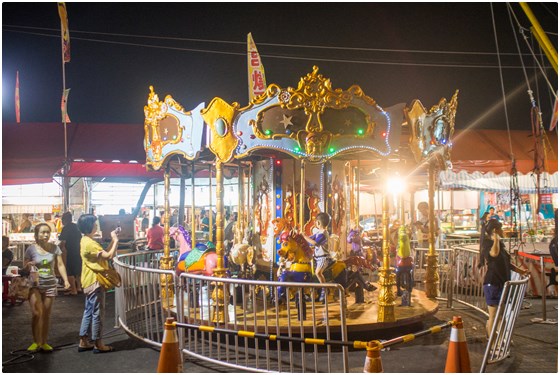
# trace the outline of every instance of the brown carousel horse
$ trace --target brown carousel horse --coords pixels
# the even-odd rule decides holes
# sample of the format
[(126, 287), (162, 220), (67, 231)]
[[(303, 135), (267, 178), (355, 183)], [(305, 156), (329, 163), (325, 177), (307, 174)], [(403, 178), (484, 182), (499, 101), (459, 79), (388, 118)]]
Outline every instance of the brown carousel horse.
[[(313, 249), (301, 234), (294, 234), (287, 221), (282, 218), (272, 220), (275, 235), (280, 237), (281, 247), (277, 254), (286, 259), (292, 259), (292, 263), (289, 268), (282, 272), (277, 280), (281, 281), (289, 281), (304, 282), (311, 281), (313, 276), (312, 272), (311, 263), (313, 256)], [(324, 273), (327, 281), (341, 284), (345, 288), (352, 288), (356, 286), (371, 291), (376, 289), (373, 285), (365, 281), (361, 272), (365, 268), (373, 270), (372, 265), (364, 257), (358, 256), (350, 256), (344, 261), (335, 261), (328, 266)], [(358, 288), (356, 288), (356, 303), (364, 302), (363, 298), (363, 294), (359, 295)], [(281, 286), (278, 290), (280, 295), (283, 296), (284, 289)]]

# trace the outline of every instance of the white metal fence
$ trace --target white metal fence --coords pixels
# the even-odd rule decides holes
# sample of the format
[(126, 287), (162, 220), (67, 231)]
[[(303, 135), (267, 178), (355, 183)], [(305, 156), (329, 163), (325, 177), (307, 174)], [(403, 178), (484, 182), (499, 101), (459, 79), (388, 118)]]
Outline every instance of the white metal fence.
[[(159, 261), (163, 254), (159, 251), (141, 251), (119, 256), (115, 261), (115, 266), (123, 278), (123, 286), (116, 289), (116, 320), (129, 334), (155, 346), (161, 346), (165, 317), (174, 316), (178, 322), (196, 326), (210, 326), (227, 330), (252, 332), (299, 338), (318, 338), (347, 341), (346, 320), (346, 301), (344, 289), (338, 284), (326, 284), (331, 299), (327, 305), (314, 301), (323, 286), (316, 283), (293, 283), (208, 277), (183, 273), (178, 277), (173, 270), (159, 270)], [(347, 346), (308, 344), (289, 341), (285, 342), (234, 336), (223, 333), (207, 332), (192, 328), (184, 328), (179, 331), (180, 344), (183, 354), (237, 370), (260, 372), (349, 372), (348, 351)], [(483, 290), (484, 267), (479, 269), (479, 253), (476, 246), (464, 244), (437, 250), (439, 269), (439, 299), (445, 300), (450, 309), (456, 301), (468, 306), (488, 316)], [(510, 282), (504, 293), (503, 317), (514, 312), (509, 321), (505, 318), (497, 324), (507, 324), (500, 330), (501, 336), (488, 343), (499, 342), (500, 348), (486, 353), (490, 363), (501, 359), (492, 355), (508, 350), (513, 325), (523, 299), (528, 278), (523, 283)], [(427, 264), (426, 259), (428, 249), (415, 247), (414, 252), (415, 265), (414, 276), (416, 288), (423, 289)], [(174, 297), (162, 295), (162, 287), (166, 284), (173, 289)], [(281, 293), (287, 295), (288, 301), (282, 302)], [(225, 305), (218, 305), (217, 301), (225, 301)]]
[[(115, 261), (115, 267), (123, 277), (123, 286), (116, 289), (116, 314), (118, 322), (128, 333), (152, 345), (161, 346), (164, 320), (168, 316), (173, 316), (181, 323), (286, 336), (347, 341), (346, 320), (346, 299), (344, 289), (339, 284), (293, 283), (208, 277), (183, 273), (179, 277), (172, 271), (158, 270), (162, 252), (146, 251), (119, 256)], [(185, 328), (178, 333), (183, 354), (239, 370), (257, 372), (349, 372), (348, 347), (328, 344), (323, 345), (276, 341), (272, 342), (262, 339), (233, 336)], [(161, 293), (162, 286), (170, 277), (172, 281), (175, 298), (165, 298)], [(329, 304), (314, 301), (324, 286), (329, 290)], [(221, 300), (227, 301), (224, 307), (215, 304)], [(284, 292), (289, 301), (279, 297)], [(225, 298), (215, 297), (219, 292)]]

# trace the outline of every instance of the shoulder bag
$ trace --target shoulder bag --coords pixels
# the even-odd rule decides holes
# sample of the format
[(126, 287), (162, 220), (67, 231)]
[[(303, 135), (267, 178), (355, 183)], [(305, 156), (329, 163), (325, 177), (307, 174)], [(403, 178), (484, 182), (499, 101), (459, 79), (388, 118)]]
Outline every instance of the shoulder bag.
[(122, 280), (120, 274), (108, 263), (108, 269), (104, 269), (100, 271), (94, 270), (88, 266), (96, 275), (96, 278), (100, 285), (107, 290), (117, 287), (121, 287)]

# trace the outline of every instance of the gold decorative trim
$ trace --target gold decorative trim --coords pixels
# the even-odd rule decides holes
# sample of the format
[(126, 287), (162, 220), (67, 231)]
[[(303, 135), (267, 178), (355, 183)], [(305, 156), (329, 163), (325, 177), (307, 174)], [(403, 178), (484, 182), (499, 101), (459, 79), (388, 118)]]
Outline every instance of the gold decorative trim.
[(454, 132), (455, 117), (458, 104), (458, 91), (457, 89), (449, 102), (444, 98), (440, 99), (439, 103), (431, 107), (428, 112), (421, 102), (417, 99), (413, 101), (410, 108), (405, 108), (405, 115), (411, 130), (411, 135), (409, 141), (411, 149), (415, 158), (418, 163), (430, 157), (435, 157), (441, 168), (444, 168), (450, 159), (451, 138)]
[[(239, 142), (237, 137), (233, 133), (233, 120), (239, 108), (239, 103), (229, 104), (217, 96), (210, 102), (208, 106), (201, 111), (201, 115), (211, 132), (211, 141), (208, 148), (217, 156), (218, 160), (225, 163), (231, 161)], [(223, 126), (223, 130), (219, 128)]]
[[(184, 128), (180, 123), (179, 117), (169, 113), (167, 109), (172, 108), (189, 116), (190, 112), (185, 112), (183, 107), (176, 102), (170, 95), (166, 96), (163, 102), (159, 100), (159, 96), (154, 91), (153, 86), (149, 86), (150, 90), (148, 97), (147, 104), (144, 108), (144, 113), (145, 117), (144, 126), (145, 133), (144, 140), (144, 146), (146, 154), (146, 164), (154, 170), (159, 170), (165, 162), (162, 152), (164, 146), (171, 144), (179, 144), (183, 138)], [(167, 138), (160, 133), (160, 123), (169, 117), (174, 119), (177, 125), (177, 135), (175, 139), (164, 139)], [(180, 152), (179, 153), (186, 157), (186, 153)]]

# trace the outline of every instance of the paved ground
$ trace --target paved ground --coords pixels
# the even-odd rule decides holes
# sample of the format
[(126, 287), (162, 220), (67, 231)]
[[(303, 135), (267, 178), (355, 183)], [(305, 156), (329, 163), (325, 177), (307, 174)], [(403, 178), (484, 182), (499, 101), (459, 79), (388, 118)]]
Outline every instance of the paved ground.
[[(158, 351), (125, 334), (122, 330), (114, 327), (114, 294), (110, 293), (108, 299), (105, 333), (106, 342), (114, 346), (116, 351), (112, 353), (96, 354), (89, 352), (77, 353), (78, 332), (83, 308), (83, 294), (75, 297), (57, 296), (53, 311), (50, 344), (57, 349), (51, 354), (26, 354), (25, 350), (31, 343), (30, 320), (30, 310), (28, 305), (12, 306), (2, 305), (2, 372), (28, 373), (33, 372), (62, 373), (74, 372), (85, 373), (147, 373), (156, 372), (159, 355)], [(511, 358), (497, 365), (489, 365), (486, 372), (503, 373), (515, 372), (522, 373), (558, 373), (558, 326), (531, 323), (530, 318), (542, 316), (541, 299), (527, 299), (532, 306), (522, 311), (515, 328)], [(447, 331), (440, 334), (425, 336), (406, 344), (381, 353), (384, 372), (406, 372), (439, 373), (444, 371), (449, 335)], [(465, 324), (465, 329), (473, 372), (479, 371), (485, 347), (483, 328), (484, 322), (475, 314), (464, 308), (448, 309), (443, 304), (438, 313), (424, 322), (425, 328), (453, 319), (453, 315), (461, 315)], [(203, 373), (212, 372), (229, 372), (226, 368), (187, 358), (183, 372)], [(351, 372), (363, 372), (364, 351), (350, 353)], [(557, 299), (548, 299), (547, 304), (547, 318), (557, 319)], [(353, 338), (354, 339), (371, 340), (379, 337)]]

